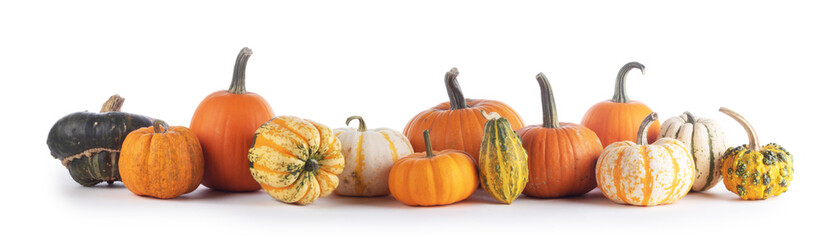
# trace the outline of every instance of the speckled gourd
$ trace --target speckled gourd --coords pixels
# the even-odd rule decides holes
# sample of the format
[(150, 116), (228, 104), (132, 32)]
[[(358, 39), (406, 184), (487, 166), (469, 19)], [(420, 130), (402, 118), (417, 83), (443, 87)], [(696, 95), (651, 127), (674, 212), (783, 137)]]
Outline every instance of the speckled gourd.
[(510, 125), (507, 119), (494, 112), (488, 113), (481, 111), (482, 115), (486, 120), (479, 154), (478, 167), (481, 185), (488, 194), (499, 201), (508, 204), (512, 203), (522, 192), (528, 181), (529, 170), (526, 150), (523, 147), (520, 138)]
[(352, 196), (363, 196), (367, 197), (389, 195), (388, 178), (393, 163), (401, 158), (413, 153), (412, 147), (408, 139), (401, 133), (392, 129), (386, 128), (367, 129), (366, 123), (361, 116), (351, 116), (346, 121), (347, 126), (353, 120), (358, 120), (359, 124), (357, 129), (351, 128), (342, 128), (334, 129), (334, 133), (341, 143), (342, 147), (341, 152), (345, 159), (345, 169), (339, 176), (340, 183), (334, 192), (339, 195)]
[(793, 157), (786, 149), (775, 143), (770, 143), (764, 146), (760, 146), (758, 136), (750, 123), (740, 115), (733, 111), (722, 107), (720, 111), (730, 116), (742, 125), (748, 134), (749, 144), (729, 148), (722, 157), (722, 171), (725, 187), (743, 199), (750, 200), (761, 200), (780, 195), (788, 190), (789, 185), (793, 178)]
[(695, 181), (692, 187), (692, 191), (705, 191), (715, 186), (721, 179), (721, 158), (727, 147), (723, 130), (717, 122), (711, 119), (694, 117), (689, 111), (682, 114), (682, 115), (670, 118), (663, 123), (661, 129), (659, 138), (669, 137), (679, 140), (687, 146), (694, 160), (696, 172), (695, 175)]

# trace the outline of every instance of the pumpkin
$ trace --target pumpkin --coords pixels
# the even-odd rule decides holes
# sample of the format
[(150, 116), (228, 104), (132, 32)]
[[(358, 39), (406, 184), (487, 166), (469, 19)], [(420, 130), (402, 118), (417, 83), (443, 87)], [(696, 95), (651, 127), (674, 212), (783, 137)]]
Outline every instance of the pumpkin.
[(197, 138), (188, 128), (180, 126), (169, 127), (163, 120), (155, 120), (152, 127), (140, 128), (128, 134), (121, 149), (119, 171), (122, 177), (124, 185), (132, 192), (137, 195), (166, 199), (173, 198), (193, 191), (200, 185), (204, 170), (204, 161), (200, 144)]
[(721, 158), (727, 147), (723, 131), (719, 124), (710, 119), (694, 117), (690, 112), (686, 112), (682, 115), (670, 118), (663, 123), (660, 132), (659, 138), (669, 137), (679, 140), (685, 144), (689, 150), (694, 161), (695, 169), (695, 180), (691, 190), (694, 191), (704, 191), (709, 189), (716, 185), (721, 179), (720, 172)]
[(637, 144), (630, 141), (617, 142), (607, 146), (603, 151), (596, 166), (596, 172), (597, 182), (604, 195), (609, 199), (617, 203), (645, 206), (649, 206), (672, 203), (682, 198), (689, 192), (694, 180), (694, 164), (687, 146), (678, 140), (670, 138), (663, 138), (650, 145), (646, 142), (649, 125), (658, 118), (656, 113), (651, 113), (643, 121), (636, 139)]
[(125, 99), (117, 95), (112, 95), (102, 107), (100, 113), (78, 112), (67, 115), (58, 120), (50, 129), (47, 139), (47, 144), (52, 156), (60, 161), (68, 170), (73, 180), (84, 186), (92, 186), (105, 181), (109, 184), (121, 180), (118, 169), (118, 161), (121, 147), (126, 136), (132, 131), (144, 127), (151, 126), (153, 119), (141, 115), (119, 112)]
[(519, 137), (511, 127), (507, 119), (494, 112), (488, 114), (483, 110), (482, 114), (487, 121), (480, 149), (478, 168), (482, 188), (491, 196), (497, 200), (506, 204), (510, 204), (520, 195), (527, 183), (529, 170), (527, 165), (527, 154)]
[(442, 103), (418, 114), (409, 121), (404, 130), (404, 134), (411, 142), (413, 149), (417, 152), (426, 151), (422, 137), (422, 131), (428, 129), (434, 132), (431, 143), (438, 148), (462, 150), (474, 157), (478, 156), (484, 128), (485, 120), (481, 115), (479, 111), (496, 112), (501, 116), (507, 118), (513, 130), (517, 130), (523, 127), (523, 121), (511, 107), (499, 101), (478, 99), (466, 99), (462, 93), (457, 80), (458, 70), (454, 68), (445, 74), (445, 83), (449, 98), (449, 102)]
[(340, 183), (335, 191), (338, 195), (353, 196), (380, 196), (389, 194), (388, 179), (389, 173), (393, 163), (401, 158), (413, 153), (413, 149), (406, 137), (399, 132), (388, 128), (367, 129), (364, 119), (359, 116), (351, 116), (346, 121), (346, 126), (353, 120), (358, 120), (359, 124), (357, 129), (349, 128), (342, 128), (334, 129), (334, 133), (342, 144), (341, 152), (345, 160), (345, 169), (338, 177)]
[(543, 112), (543, 123), (539, 125), (530, 125), (517, 131), (528, 154), (529, 180), (522, 192), (528, 196), (542, 198), (553, 198), (586, 194), (596, 187), (595, 172), (596, 163), (603, 147), (597, 135), (591, 130), (579, 124), (558, 121), (552, 89), (548, 80), (544, 74), (540, 73), (536, 77), (540, 87)]
[(411, 154), (394, 163), (391, 169), (388, 182), (391, 193), (395, 199), (407, 205), (416, 206), (424, 206), (445, 205), (454, 203), (464, 200), (474, 193), (478, 186), (479, 178), (471, 156), (460, 150), (447, 149), (440, 151), (433, 151), (429, 131), (425, 129), (424, 134), (426, 152)]
[(749, 144), (727, 149), (722, 158), (721, 170), (726, 188), (743, 199), (750, 200), (760, 200), (779, 195), (786, 192), (793, 177), (793, 157), (786, 149), (775, 143), (770, 143), (764, 146), (759, 145), (759, 139), (752, 125), (742, 116), (727, 108), (720, 108), (721, 112), (730, 116), (743, 126), (748, 135)]
[(341, 152), (341, 143), (334, 135), (331, 129), (322, 124), (309, 120), (291, 116), (278, 116), (260, 126), (256, 131), (253, 145), (248, 154), (251, 175), (270, 196), (282, 202), (306, 205), (314, 202), (317, 198), (326, 196), (333, 192), (338, 185), (338, 175), (342, 173), (345, 165), (344, 158)]
[[(644, 73), (645, 66), (637, 62), (630, 62), (623, 66), (620, 70), (617, 76), (614, 95), (612, 99), (600, 102), (591, 107), (584, 115), (581, 124), (595, 132), (604, 146), (608, 146), (612, 143), (620, 141), (632, 140), (639, 128), (639, 126), (644, 117), (651, 113), (651, 109), (641, 102), (629, 99), (625, 87), (625, 78), (628, 72), (632, 69), (639, 69)], [(648, 142), (654, 142), (657, 138), (660, 128), (659, 122), (654, 121), (649, 128)]]
[(252, 177), (249, 171), (247, 155), (249, 147), (253, 142), (253, 134), (260, 125), (271, 119), (274, 115), (272, 109), (265, 99), (255, 93), (245, 91), (245, 70), (247, 62), (253, 52), (248, 48), (243, 48), (240, 52), (236, 61), (232, 82), (228, 90), (217, 91), (209, 95), (199, 104), (192, 118), (190, 127), (200, 141), (205, 159), (205, 174), (201, 184), (213, 189), (227, 191), (254, 191), (260, 189), (259, 185)]

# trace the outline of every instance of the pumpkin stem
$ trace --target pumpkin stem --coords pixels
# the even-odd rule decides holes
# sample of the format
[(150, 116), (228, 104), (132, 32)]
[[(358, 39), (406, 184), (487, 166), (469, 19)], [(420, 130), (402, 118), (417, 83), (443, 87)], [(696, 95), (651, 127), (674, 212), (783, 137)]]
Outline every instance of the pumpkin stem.
[(637, 136), (636, 143), (642, 145), (648, 145), (647, 135), (648, 131), (649, 128), (652, 123), (657, 120), (658, 116), (657, 112), (653, 112), (646, 116), (646, 118), (641, 122)]
[(431, 158), (434, 156), (430, 139), (430, 135), (429, 130), (424, 130), (423, 132), (425, 145), (426, 151), (426, 156), (427, 158)]
[(169, 129), (169, 125), (165, 122), (162, 120), (156, 119), (158, 120), (154, 120), (153, 125), (154, 133), (166, 133)]
[(347, 119), (345, 124), (348, 126), (351, 121), (356, 119), (359, 121), (359, 125), (357, 131), (362, 132), (368, 131), (364, 120), (361, 116), (355, 115), (348, 118)]
[(487, 120), (491, 120), (498, 119), (501, 117), (497, 112), (492, 112), (488, 113), (484, 110), (480, 110), (481, 115)]
[(445, 74), (445, 83), (450, 103), (450, 109), (453, 110), (462, 109), (470, 107), (467, 102), (462, 92), (457, 80), (457, 77), (459, 73), (457, 68), (453, 67), (450, 71)]
[(612, 99), (613, 102), (622, 103), (626, 103), (631, 102), (627, 95), (625, 88), (625, 79), (628, 72), (634, 68), (642, 70), (642, 74), (645, 74), (645, 66), (637, 62), (629, 62), (622, 67), (619, 72), (617, 76), (614, 95)]
[(749, 139), (749, 144), (748, 148), (753, 151), (760, 151), (761, 148), (757, 134), (751, 124), (743, 117), (737, 113), (725, 107), (720, 107), (719, 111), (731, 117), (744, 127), (748, 135)]
[(545, 75), (542, 72), (538, 74), (537, 73), (536, 78), (539, 84), (541, 93), (541, 98), (543, 113), (543, 127), (548, 128), (555, 128), (559, 127), (559, 121), (558, 123), (556, 108), (550, 83)]
[(242, 48), (237, 57), (235, 64), (232, 82), (228, 91), (229, 92), (235, 94), (246, 94), (247, 92), (245, 86), (245, 74), (246, 66), (250, 56), (253, 54), (252, 50), (246, 47)]
[(100, 112), (104, 113), (105, 112), (118, 112), (120, 111), (125, 99), (120, 96), (121, 95), (115, 94), (114, 94), (104, 103), (100, 111)]
[(686, 115), (687, 119), (686, 119), (688, 123), (694, 124), (696, 123), (696, 119), (695, 118), (690, 112), (686, 111), (685, 113), (684, 111), (684, 115)]

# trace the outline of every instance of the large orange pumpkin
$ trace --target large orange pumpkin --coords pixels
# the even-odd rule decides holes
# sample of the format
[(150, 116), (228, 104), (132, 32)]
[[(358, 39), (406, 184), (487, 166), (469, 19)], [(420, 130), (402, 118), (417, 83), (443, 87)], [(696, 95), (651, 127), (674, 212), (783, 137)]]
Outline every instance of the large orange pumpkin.
[[(594, 131), (598, 136), (603, 146), (607, 146), (614, 142), (621, 141), (634, 140), (635, 134), (639, 131), (639, 126), (642, 120), (653, 111), (643, 103), (628, 98), (625, 88), (625, 78), (628, 72), (632, 69), (639, 69), (644, 73), (645, 66), (637, 62), (630, 62), (623, 66), (620, 70), (617, 76), (614, 95), (612, 99), (601, 102), (593, 106), (587, 111), (582, 120), (582, 125)], [(650, 142), (656, 141), (660, 128), (660, 122), (654, 121), (648, 130), (647, 140)]]
[(479, 184), (479, 179), (473, 159), (463, 151), (450, 149), (439, 151), (433, 151), (431, 145), (429, 131), (425, 130), (423, 134), (427, 152), (411, 154), (395, 162), (390, 171), (388, 182), (391, 193), (395, 199), (407, 205), (429, 206), (450, 204), (466, 199), (474, 193)]
[(194, 113), (190, 127), (200, 141), (205, 159), (205, 175), (202, 183), (209, 188), (226, 191), (252, 191), (260, 189), (260, 185), (253, 179), (249, 169), (248, 151), (253, 141), (253, 134), (260, 125), (270, 120), (274, 115), (272, 109), (265, 99), (255, 93), (245, 91), (245, 70), (247, 61), (252, 52), (249, 48), (244, 48), (240, 52), (236, 61), (233, 78), (229, 90), (223, 90), (212, 93), (203, 100)]
[(462, 93), (457, 80), (458, 72), (456, 67), (445, 74), (445, 82), (450, 102), (445, 102), (422, 112), (411, 119), (404, 129), (404, 134), (409, 140), (416, 153), (426, 151), (422, 137), (422, 131), (428, 129), (435, 133), (430, 140), (432, 144), (438, 148), (462, 150), (474, 157), (478, 156), (486, 119), (482, 117), (480, 111), (495, 112), (508, 120), (513, 130), (518, 130), (524, 126), (523, 121), (511, 107), (499, 101), (478, 99), (466, 99)]
[(169, 127), (166, 123), (160, 120), (155, 120), (153, 126), (139, 129), (128, 134), (122, 146), (119, 161), (119, 171), (125, 186), (132, 192), (138, 195), (165, 199), (172, 198), (194, 191), (200, 184), (204, 171), (204, 161), (200, 145), (197, 138), (188, 128), (180, 126)]
[(544, 74), (540, 73), (536, 77), (540, 86), (543, 111), (543, 124), (524, 127), (518, 131), (524, 147), (528, 153), (529, 180), (522, 192), (528, 196), (546, 198), (552, 198), (585, 194), (596, 187), (595, 169), (597, 160), (603, 148), (596, 134), (586, 127), (573, 123), (559, 122), (557, 118), (556, 109), (550, 84)]

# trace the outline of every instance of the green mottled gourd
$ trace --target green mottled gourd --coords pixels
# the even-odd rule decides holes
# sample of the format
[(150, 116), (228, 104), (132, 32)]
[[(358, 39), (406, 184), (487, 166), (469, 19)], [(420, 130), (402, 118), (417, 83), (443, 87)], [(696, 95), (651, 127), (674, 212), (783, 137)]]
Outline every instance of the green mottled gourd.
[(512, 203), (522, 192), (528, 181), (529, 170), (528, 169), (528, 156), (519, 137), (513, 129), (507, 119), (494, 112), (488, 113), (481, 111), (482, 115), (487, 121), (485, 124), (483, 136), (479, 153), (479, 160), (478, 167), (481, 184), (484, 190), (492, 197), (501, 202), (508, 204)]
[(92, 186), (102, 182), (112, 183), (121, 180), (118, 163), (121, 147), (125, 138), (131, 131), (152, 125), (153, 119), (142, 115), (120, 112), (124, 99), (118, 95), (113, 95), (103, 104), (100, 113), (88, 112), (78, 112), (67, 115), (57, 121), (50, 130), (47, 140), (47, 144), (53, 157), (60, 160), (68, 170), (73, 180), (84, 186)]
[(743, 199), (750, 200), (761, 200), (784, 193), (788, 188), (793, 178), (793, 156), (778, 144), (772, 143), (760, 147), (758, 136), (750, 123), (740, 115), (726, 108), (721, 108), (720, 111), (732, 117), (744, 127), (749, 137), (749, 145), (743, 145), (727, 149), (722, 158), (722, 172), (725, 187)]

